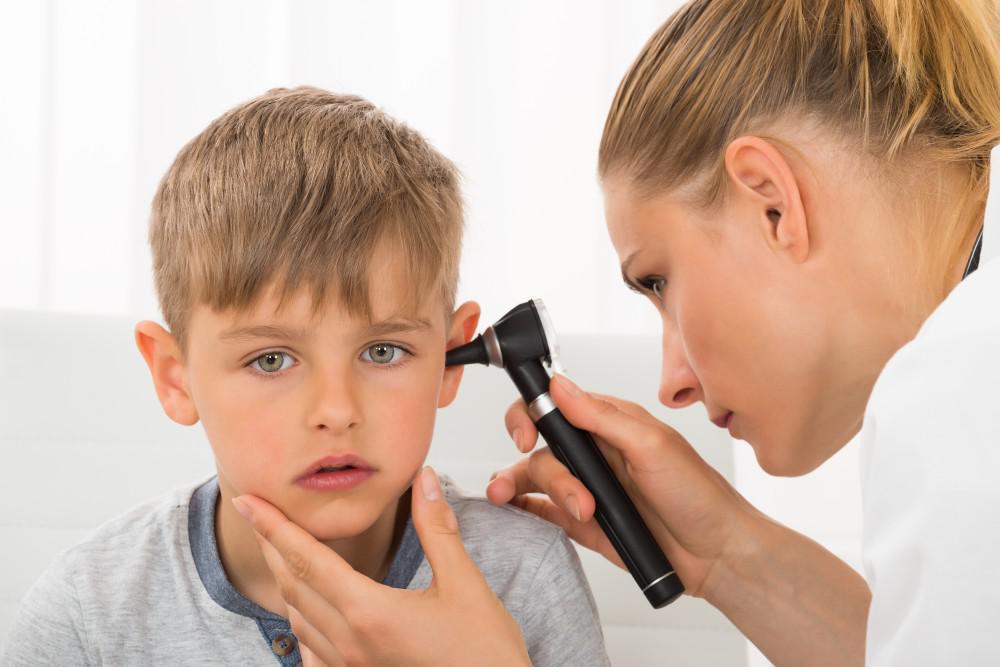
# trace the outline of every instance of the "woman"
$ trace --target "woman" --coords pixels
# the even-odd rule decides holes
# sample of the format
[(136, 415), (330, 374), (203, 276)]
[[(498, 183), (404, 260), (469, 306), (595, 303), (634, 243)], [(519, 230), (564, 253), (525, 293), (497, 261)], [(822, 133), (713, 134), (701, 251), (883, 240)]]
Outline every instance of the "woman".
[[(1000, 661), (994, 625), (1000, 614), (1000, 586), (991, 575), (1000, 558), (1000, 491), (990, 477), (1000, 466), (1000, 260), (977, 264), (992, 147), (1000, 141), (1000, 96), (996, 10), (988, 0), (694, 0), (654, 33), (618, 88), (605, 127), (598, 161), (608, 227), (628, 285), (648, 297), (664, 321), (661, 402), (673, 408), (703, 401), (713, 422), (752, 444), (761, 467), (775, 475), (802, 475), (823, 463), (860, 431), (863, 461), (865, 579), (816, 543), (770, 520), (750, 505), (673, 430), (633, 404), (585, 393), (560, 376), (550, 392), (570, 421), (597, 434), (610, 461), (690, 593), (714, 604), (775, 663), (979, 664)], [(409, 647), (412, 660), (440, 637), (477, 623), (475, 656), (491, 655), (485, 645), (516, 651), (518, 637), (481, 585), (460, 590), (477, 580), (443, 530), (434, 531), (423, 529), (442, 545), (441, 589), (418, 600), (436, 610), (439, 630), (400, 628), (381, 634), (382, 643)], [(496, 503), (511, 501), (563, 526), (574, 540), (620, 562), (593, 519), (594, 500), (544, 447), (494, 477), (486, 493)], [(324, 636), (324, 659), (335, 662), (342, 646), (362, 656), (363, 634), (328, 620), (363, 598), (334, 602), (313, 607), (305, 635)], [(258, 527), (296, 561), (308, 540), (262, 505)], [(508, 411), (507, 426), (520, 450), (531, 451), (538, 435), (520, 403)], [(290, 590), (317, 588), (290, 576), (281, 558), (271, 553)], [(1000, 251), (1000, 229), (986, 233), (984, 256)], [(461, 662), (460, 650), (451, 644), (445, 657)], [(392, 604), (419, 604), (414, 596)]]

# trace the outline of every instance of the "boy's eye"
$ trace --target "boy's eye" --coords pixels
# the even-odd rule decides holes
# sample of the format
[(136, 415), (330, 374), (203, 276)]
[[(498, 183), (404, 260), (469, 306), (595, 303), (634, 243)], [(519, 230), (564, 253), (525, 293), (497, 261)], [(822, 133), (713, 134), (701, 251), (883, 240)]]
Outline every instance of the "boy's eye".
[(281, 352), (268, 352), (258, 357), (251, 362), (251, 366), (265, 373), (271, 374), (285, 369), (291, 366), (294, 360), (289, 354)]
[(394, 362), (398, 363), (401, 358), (408, 352), (397, 345), (386, 343), (378, 343), (367, 348), (362, 354), (362, 359), (380, 365), (389, 365)]

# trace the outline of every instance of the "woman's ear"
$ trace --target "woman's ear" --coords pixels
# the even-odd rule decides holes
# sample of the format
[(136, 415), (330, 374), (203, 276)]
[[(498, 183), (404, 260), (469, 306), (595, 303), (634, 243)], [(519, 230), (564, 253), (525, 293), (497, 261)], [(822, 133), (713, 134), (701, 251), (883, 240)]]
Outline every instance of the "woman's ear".
[(725, 155), (725, 167), (730, 183), (737, 196), (744, 198), (754, 212), (754, 219), (770, 248), (797, 263), (805, 262), (810, 252), (810, 232), (803, 204), (799, 183), (791, 166), (784, 156), (771, 142), (756, 136), (742, 136), (728, 144)]
[[(470, 301), (461, 305), (452, 315), (449, 327), (447, 345), (448, 350), (458, 347), (470, 341), (475, 333), (481, 313), (480, 307), (476, 302)], [(445, 407), (451, 404), (456, 397), (463, 373), (464, 366), (445, 367), (441, 390), (439, 396), (438, 407)]]
[(199, 417), (188, 387), (186, 374), (181, 353), (174, 337), (160, 325), (151, 321), (142, 321), (135, 326), (135, 338), (137, 346), (150, 371), (157, 395), (164, 410), (168, 417), (179, 424), (190, 425), (197, 423)]

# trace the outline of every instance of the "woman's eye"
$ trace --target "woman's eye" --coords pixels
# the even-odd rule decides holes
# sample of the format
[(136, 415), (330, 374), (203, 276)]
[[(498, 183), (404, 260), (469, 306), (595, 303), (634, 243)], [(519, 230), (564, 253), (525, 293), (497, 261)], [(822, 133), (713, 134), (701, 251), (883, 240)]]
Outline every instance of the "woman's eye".
[(270, 374), (283, 370), (291, 366), (294, 360), (289, 354), (281, 352), (267, 352), (253, 360), (250, 365), (259, 370), (265, 373)]
[(378, 365), (390, 365), (394, 363), (398, 363), (408, 352), (399, 346), (387, 343), (378, 343), (366, 349), (362, 354), (362, 358), (366, 361), (372, 362)]
[(654, 294), (658, 300), (663, 301), (663, 295), (666, 285), (666, 279), (661, 277), (651, 276), (642, 279), (638, 281), (641, 286)]

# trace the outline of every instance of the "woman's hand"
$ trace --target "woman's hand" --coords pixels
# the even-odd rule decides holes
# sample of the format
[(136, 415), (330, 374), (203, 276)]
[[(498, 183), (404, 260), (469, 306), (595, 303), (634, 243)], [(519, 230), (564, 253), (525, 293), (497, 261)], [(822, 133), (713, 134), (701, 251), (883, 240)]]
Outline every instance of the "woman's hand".
[[(570, 422), (597, 435), (597, 443), (679, 575), (689, 594), (703, 597), (723, 612), (774, 664), (818, 664), (847, 665), (863, 663), (865, 627), (870, 595), (865, 581), (842, 561), (813, 541), (769, 519), (750, 505), (674, 431), (637, 405), (609, 397), (585, 393), (560, 375), (550, 384), (550, 394)], [(622, 563), (593, 517), (594, 498), (545, 447), (494, 476), (486, 493), (495, 504), (510, 501), (563, 527), (575, 541), (598, 551), (617, 564)], [(532, 450), (538, 435), (521, 402), (508, 409), (506, 424), (520, 450)], [(524, 494), (543, 492), (548, 498)]]
[(454, 514), (444, 498), (434, 470), (425, 467), (412, 487), (412, 514), (414, 525), (434, 575), (426, 590), (402, 590), (384, 586), (353, 570), (348, 563), (264, 500), (250, 495), (233, 500), (250, 508), (250, 518), (268, 565), (276, 578), (287, 606), (292, 629), (300, 641), (305, 666), (404, 665), (531, 665), (520, 630), (465, 551)]
[[(550, 394), (570, 423), (594, 434), (604, 455), (678, 573), (689, 595), (706, 596), (713, 564), (736, 542), (741, 529), (741, 518), (751, 515), (752, 509), (720, 475), (700, 457), (682, 436), (638, 405), (610, 397), (583, 392), (564, 376), (556, 376), (550, 384)], [(511, 502), (561, 526), (574, 541), (599, 553), (621, 567), (622, 561), (593, 517), (595, 502), (588, 490), (544, 447), (494, 476), (486, 492), (491, 501), (498, 504)], [(506, 426), (521, 452), (531, 451), (539, 434), (520, 400), (507, 411)], [(544, 492), (548, 498), (524, 494)]]

